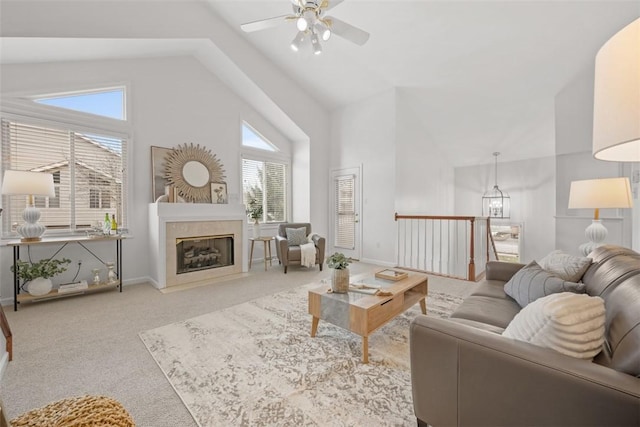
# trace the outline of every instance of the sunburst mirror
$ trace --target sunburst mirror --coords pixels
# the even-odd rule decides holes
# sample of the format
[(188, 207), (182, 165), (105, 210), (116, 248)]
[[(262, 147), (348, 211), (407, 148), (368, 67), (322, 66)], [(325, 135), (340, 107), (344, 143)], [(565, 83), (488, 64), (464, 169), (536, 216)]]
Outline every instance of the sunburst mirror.
[(183, 146), (179, 146), (168, 153), (165, 159), (165, 178), (176, 188), (178, 195), (188, 202), (211, 202), (211, 182), (224, 182), (225, 176), (222, 164), (211, 151), (202, 146), (191, 143)]

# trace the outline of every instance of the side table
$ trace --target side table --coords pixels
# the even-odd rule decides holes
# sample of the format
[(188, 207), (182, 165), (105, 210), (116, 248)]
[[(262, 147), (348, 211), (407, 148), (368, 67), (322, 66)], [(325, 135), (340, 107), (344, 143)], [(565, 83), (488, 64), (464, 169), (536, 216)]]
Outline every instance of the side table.
[(249, 265), (249, 271), (251, 268), (253, 255), (254, 245), (256, 241), (260, 242), (260, 241), (264, 243), (264, 253), (265, 271), (267, 271), (267, 255), (268, 257), (269, 265), (272, 265), (271, 256), (271, 247), (270, 243), (275, 237), (266, 236), (264, 237), (259, 237), (249, 238), (251, 244), (250, 248)]

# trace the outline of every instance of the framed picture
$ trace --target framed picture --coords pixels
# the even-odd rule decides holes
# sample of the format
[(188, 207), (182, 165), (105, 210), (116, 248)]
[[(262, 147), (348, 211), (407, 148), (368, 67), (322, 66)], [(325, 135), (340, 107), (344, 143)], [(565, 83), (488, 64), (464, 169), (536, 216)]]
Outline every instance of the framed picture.
[(168, 185), (168, 180), (164, 178), (165, 172), (165, 161), (166, 155), (172, 151), (172, 149), (163, 147), (151, 146), (152, 184), (152, 201), (155, 202), (161, 197), (165, 195), (165, 186)]
[(225, 183), (211, 182), (211, 202), (214, 204), (228, 204), (227, 184)]

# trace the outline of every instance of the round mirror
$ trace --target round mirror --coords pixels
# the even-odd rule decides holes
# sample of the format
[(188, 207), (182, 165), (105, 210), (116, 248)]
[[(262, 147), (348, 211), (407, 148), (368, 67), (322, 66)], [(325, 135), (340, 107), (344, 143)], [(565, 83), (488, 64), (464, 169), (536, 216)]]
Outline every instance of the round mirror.
[(183, 165), (182, 174), (185, 182), (194, 187), (202, 187), (206, 185), (210, 180), (209, 171), (205, 165), (197, 161), (188, 161)]

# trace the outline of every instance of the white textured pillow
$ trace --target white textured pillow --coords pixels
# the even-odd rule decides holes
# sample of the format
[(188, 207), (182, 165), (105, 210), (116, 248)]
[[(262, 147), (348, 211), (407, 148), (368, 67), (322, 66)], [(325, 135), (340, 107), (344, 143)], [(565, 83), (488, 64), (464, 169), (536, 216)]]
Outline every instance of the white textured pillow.
[(502, 335), (507, 337), (552, 349), (566, 355), (582, 359), (591, 359), (600, 352), (604, 341), (605, 326), (605, 308), (603, 299), (599, 297), (593, 297), (588, 295), (563, 292), (540, 298), (526, 306), (515, 316)]
[(578, 257), (568, 254), (556, 249), (540, 260), (539, 265), (545, 270), (567, 281), (574, 282), (580, 281), (582, 277), (591, 264), (592, 260), (591, 258), (583, 257)]

